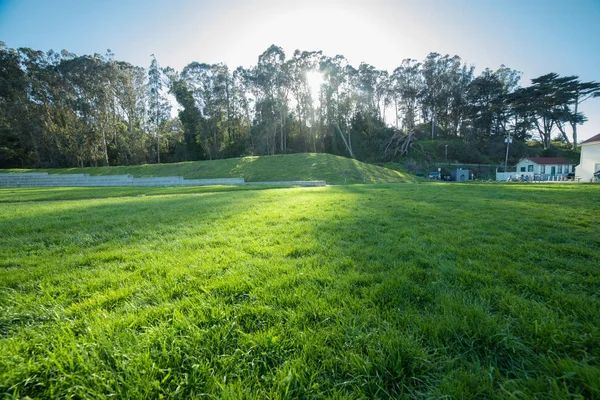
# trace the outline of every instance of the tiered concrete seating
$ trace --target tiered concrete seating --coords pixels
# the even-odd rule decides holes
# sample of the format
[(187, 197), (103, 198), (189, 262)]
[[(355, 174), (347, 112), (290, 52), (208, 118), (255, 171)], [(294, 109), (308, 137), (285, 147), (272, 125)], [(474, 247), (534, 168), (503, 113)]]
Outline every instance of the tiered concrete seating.
[(114, 186), (189, 186), (212, 185), (221, 185), (244, 184), (244, 178), (199, 179), (185, 180), (182, 176), (161, 177), (135, 178), (130, 175), (119, 175), (91, 176), (88, 174), (66, 174), (63, 175), (43, 173), (0, 173), (0, 187), (61, 187)]
[(244, 185), (257, 185), (264, 186), (262, 185), (275, 186), (307, 186), (309, 187), (326, 186), (326, 181), (270, 181), (268, 182), (245, 182)]
[(243, 178), (196, 179), (185, 179), (181, 176), (159, 177), (136, 178), (131, 175), (117, 175), (91, 176), (88, 174), (49, 174), (45, 172), (37, 173), (0, 173), (0, 187), (83, 187), (102, 186), (107, 187), (130, 186), (193, 186), (216, 185), (260, 185), (283, 186), (325, 186), (325, 181), (286, 181), (264, 182), (245, 182)]

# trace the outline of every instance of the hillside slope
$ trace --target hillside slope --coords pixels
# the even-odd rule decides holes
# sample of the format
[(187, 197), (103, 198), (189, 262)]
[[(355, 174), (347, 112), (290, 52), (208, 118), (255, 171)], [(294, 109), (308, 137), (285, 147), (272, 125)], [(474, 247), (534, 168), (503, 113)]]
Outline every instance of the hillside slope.
[(92, 175), (119, 175), (130, 174), (136, 177), (181, 176), (188, 179), (243, 177), (247, 182), (276, 181), (309, 180), (325, 180), (328, 184), (377, 183), (392, 183), (411, 182), (417, 179), (412, 175), (346, 158), (329, 154), (321, 153), (313, 154), (296, 154), (237, 158), (209, 161), (198, 161), (167, 164), (149, 164), (133, 166), (124, 166), (48, 169), (35, 170), (29, 169), (18, 169), (4, 170), (8, 172), (33, 172), (45, 171), (55, 174), (63, 174), (86, 173)]

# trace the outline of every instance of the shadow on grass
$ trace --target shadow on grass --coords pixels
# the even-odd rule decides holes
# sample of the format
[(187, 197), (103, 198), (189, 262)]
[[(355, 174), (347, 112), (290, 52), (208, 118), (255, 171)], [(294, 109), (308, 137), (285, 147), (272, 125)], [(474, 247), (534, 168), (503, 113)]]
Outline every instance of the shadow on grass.
[[(313, 225), (314, 245), (320, 244), (326, 254), (312, 275), (308, 272), (294, 284), (304, 299), (321, 298), (323, 302), (284, 303), (298, 314), (319, 321), (318, 336), (330, 346), (313, 348), (315, 356), (297, 362), (310, 365), (309, 370), (323, 368), (324, 379), (347, 387), (349, 394), (358, 392), (367, 397), (395, 397), (426, 393), (430, 396), (448, 395), (467, 398), (498, 396), (502, 393), (519, 391), (531, 395), (543, 393), (561, 396), (574, 392), (588, 398), (598, 394), (597, 380), (600, 371), (596, 362), (585, 355), (600, 352), (598, 325), (600, 308), (597, 289), (599, 283), (600, 243), (591, 235), (591, 231), (571, 222), (579, 212), (600, 223), (589, 199), (573, 199), (579, 192), (530, 189), (526, 194), (499, 187), (467, 186), (356, 186), (336, 187), (335, 192), (344, 194), (343, 215), (324, 201), (319, 212), (308, 216), (305, 222)], [(306, 264), (314, 263), (314, 250), (304, 244), (295, 251)], [(557, 212), (556, 204), (570, 204), (570, 221)], [(344, 353), (344, 361), (329, 363), (331, 352)], [(580, 373), (570, 374), (575, 367)], [(285, 298), (285, 290), (277, 294)]]
[[(456, 185), (354, 185), (345, 187), (119, 199), (67, 202), (54, 209), (44, 203), (23, 206), (31, 215), (15, 213), (1, 225), (0, 232), (15, 233), (2, 247), (31, 253), (14, 257), (17, 262), (32, 260), (26, 271), (41, 266), (38, 276), (18, 275), (14, 266), (6, 266), (1, 280), (11, 283), (11, 294), (2, 297), (4, 306), (17, 299), (25, 305), (4, 308), (26, 323), (10, 325), (20, 334), (34, 338), (12, 349), (10, 361), (29, 353), (37, 361), (8, 369), (12, 394), (44, 397), (47, 384), (57, 393), (114, 394), (118, 397), (203, 396), (307, 398), (311, 397), (402, 398), (444, 397), (491, 398), (520, 392), (524, 397), (565, 397), (570, 394), (591, 398), (598, 394), (598, 362), (588, 355), (599, 354), (599, 301), (597, 296), (600, 243), (590, 232), (600, 221), (588, 212), (595, 204), (568, 191), (541, 191), (530, 196), (498, 186)], [(590, 225), (582, 226), (547, 211), (571, 202), (576, 203), (570, 219), (588, 216)], [(39, 310), (51, 320), (34, 320), (29, 331), (26, 317)], [(48, 343), (49, 355), (36, 353), (34, 343)], [(38, 250), (25, 247), (28, 240), (44, 243)], [(53, 269), (51, 260), (59, 260), (62, 250), (65, 262)], [(42, 297), (42, 307), (35, 305), (33, 296)]]

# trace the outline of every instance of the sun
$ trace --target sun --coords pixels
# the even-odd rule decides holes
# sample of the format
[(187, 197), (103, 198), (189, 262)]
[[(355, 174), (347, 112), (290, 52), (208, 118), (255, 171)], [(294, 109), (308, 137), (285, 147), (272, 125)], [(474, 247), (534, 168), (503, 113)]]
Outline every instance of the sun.
[(319, 102), (319, 97), (321, 86), (324, 82), (323, 76), (320, 72), (315, 70), (311, 70), (306, 73), (306, 79), (312, 98), (314, 102)]

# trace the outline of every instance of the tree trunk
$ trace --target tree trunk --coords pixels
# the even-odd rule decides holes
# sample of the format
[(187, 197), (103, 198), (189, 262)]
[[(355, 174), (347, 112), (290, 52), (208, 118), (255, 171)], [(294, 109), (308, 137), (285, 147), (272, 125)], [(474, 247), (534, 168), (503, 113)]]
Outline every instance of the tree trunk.
[[(340, 126), (336, 124), (335, 128), (336, 128), (340, 135), (350, 155), (353, 159), (355, 158), (352, 151), (351, 144), (347, 141), (346, 140), (344, 135), (339, 127)], [(350, 140), (350, 136), (349, 134), (349, 138)]]
[[(578, 139), (577, 138), (577, 122), (575, 119), (571, 124), (573, 132), (573, 138), (572, 149), (576, 151)], [(574, 112), (575, 116), (577, 116), (579, 100), (579, 95), (577, 95), (575, 102), (575, 107)]]
[(573, 148), (573, 147), (563, 126), (562, 123), (557, 122), (556, 124), (563, 138), (568, 145), (569, 147)]
[(33, 145), (34, 151), (36, 158), (36, 165), (39, 169), (41, 166), (41, 160), (39, 150), (34, 136), (31, 129), (29, 129), (29, 134)]
[(348, 145), (350, 153), (352, 157), (353, 159), (354, 157), (352, 153), (352, 150), (351, 135), (349, 131), (348, 134)]
[(107, 144), (105, 130), (105, 126), (103, 126), (101, 127), (102, 137), (102, 144), (103, 160), (104, 166), (108, 166), (109, 164), (108, 156), (107, 151)]
[[(217, 146), (217, 129), (216, 124), (213, 130), (213, 151), (216, 158), (217, 150), (216, 152)], [(211, 161), (212, 159), (212, 154), (211, 156)]]
[(398, 120), (398, 111), (397, 98), (398, 97), (394, 96), (395, 110), (395, 121), (396, 129), (399, 129)]
[(434, 136), (435, 118), (435, 104), (432, 108), (432, 112), (431, 129), (431, 139), (434, 140)]
[(284, 119), (283, 114), (283, 108), (281, 108), (280, 113), (280, 149), (282, 153), (283, 153), (285, 149), (284, 132), (283, 123)]

